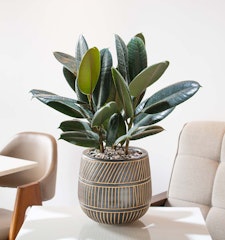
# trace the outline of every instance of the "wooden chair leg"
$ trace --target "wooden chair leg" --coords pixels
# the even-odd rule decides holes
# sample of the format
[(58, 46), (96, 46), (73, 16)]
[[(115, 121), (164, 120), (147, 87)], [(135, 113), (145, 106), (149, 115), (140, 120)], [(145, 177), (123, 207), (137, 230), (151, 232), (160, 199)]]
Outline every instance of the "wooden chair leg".
[(16, 237), (24, 221), (27, 208), (30, 206), (35, 205), (42, 205), (42, 201), (40, 188), (40, 184), (38, 182), (34, 183), (21, 186), (17, 188), (16, 200), (15, 201), (14, 210), (11, 223), (9, 235), (9, 240), (15, 240)]

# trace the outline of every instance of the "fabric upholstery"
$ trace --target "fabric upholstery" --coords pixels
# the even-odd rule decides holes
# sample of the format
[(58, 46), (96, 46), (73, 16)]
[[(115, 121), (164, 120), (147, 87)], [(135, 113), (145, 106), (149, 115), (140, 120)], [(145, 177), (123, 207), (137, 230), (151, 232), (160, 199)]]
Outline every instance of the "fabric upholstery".
[(225, 239), (225, 122), (205, 121), (187, 123), (182, 130), (179, 139), (178, 147), (171, 177), (166, 205), (169, 206), (192, 206), (200, 207), (210, 233), (212, 236), (213, 240), (221, 240)]
[[(44, 201), (48, 200), (54, 197), (55, 193), (56, 178), (57, 166), (57, 146), (55, 138), (49, 134), (36, 132), (23, 132), (15, 135), (9, 142), (0, 152), (1, 156), (2, 155), (19, 158), (38, 162), (38, 164), (35, 168), (4, 176), (0, 177), (0, 186), (3, 187), (17, 188), (19, 186), (24, 186), (31, 183), (38, 182), (40, 185), (40, 190), (41, 200)], [(0, 240), (7, 240), (9, 235), (9, 231), (12, 217), (12, 211), (4, 209), (0, 209)], [(32, 196), (29, 197), (32, 199)]]
[(33, 132), (23, 132), (15, 135), (9, 142), (0, 152), (1, 156), (2, 155), (19, 158), (33, 161), (38, 162), (38, 166), (32, 169), (27, 170), (22, 172), (12, 174), (0, 177), (0, 186), (7, 187), (15, 187), (19, 186), (33, 182), (38, 181), (41, 183), (42, 199), (45, 200), (51, 199), (55, 193), (56, 176), (57, 160), (57, 150), (56, 141), (54, 137), (50, 135), (45, 133)]
[(0, 240), (4, 240), (8, 239), (8, 237), (10, 225), (12, 215), (12, 211), (5, 209), (1, 209), (0, 207), (0, 217), (1, 215), (0, 220), (1, 218), (0, 222), (1, 226), (0, 224)]

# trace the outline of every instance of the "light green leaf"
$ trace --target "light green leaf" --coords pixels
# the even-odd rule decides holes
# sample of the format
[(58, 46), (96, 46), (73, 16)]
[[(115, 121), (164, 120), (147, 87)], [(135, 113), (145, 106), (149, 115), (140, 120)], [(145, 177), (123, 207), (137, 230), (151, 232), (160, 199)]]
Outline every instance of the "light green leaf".
[(98, 81), (98, 80), (100, 73), (100, 69), (101, 65), (100, 60), (100, 54), (99, 50), (95, 47), (90, 49), (89, 49), (84, 56), (81, 62), (78, 74), (78, 86), (81, 92), (87, 95), (88, 95), (92, 94)]

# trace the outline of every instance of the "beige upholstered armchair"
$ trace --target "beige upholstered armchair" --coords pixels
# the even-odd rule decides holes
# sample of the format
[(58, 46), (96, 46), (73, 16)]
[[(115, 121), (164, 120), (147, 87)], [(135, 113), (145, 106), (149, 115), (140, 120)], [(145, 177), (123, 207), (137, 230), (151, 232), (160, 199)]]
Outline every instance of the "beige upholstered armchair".
[(225, 122), (201, 121), (187, 123), (183, 128), (180, 134), (179, 139), (177, 153), (175, 159), (168, 191), (167, 193), (163, 193), (153, 197), (152, 202), (152, 206), (158, 206), (160, 205), (180, 207), (199, 207), (201, 210), (206, 222), (209, 231), (213, 239), (214, 240), (225, 240)]
[(56, 181), (57, 161), (57, 145), (54, 137), (46, 133), (30, 132), (24, 132), (15, 135), (5, 147), (0, 152), (1, 155), (31, 160), (38, 162), (37, 167), (17, 173), (7, 175), (0, 178), (0, 186), (5, 187), (16, 188), (17, 191), (15, 203), (13, 211), (0, 208), (0, 240), (14, 240), (24, 220), (25, 214), (27, 207), (34, 205), (42, 205), (42, 202), (54, 198)]

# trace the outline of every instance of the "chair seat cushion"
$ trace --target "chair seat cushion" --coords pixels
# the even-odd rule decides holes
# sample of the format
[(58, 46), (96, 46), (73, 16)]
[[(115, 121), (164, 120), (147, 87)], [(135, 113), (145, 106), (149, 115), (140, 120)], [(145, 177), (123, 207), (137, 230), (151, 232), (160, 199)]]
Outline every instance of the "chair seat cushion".
[(202, 214), (205, 219), (206, 219), (208, 213), (210, 209), (210, 207), (206, 205), (195, 203), (173, 198), (169, 198), (169, 200), (168, 198), (165, 204), (165, 206), (172, 207), (195, 207), (200, 208)]
[(8, 239), (10, 224), (12, 215), (12, 211), (5, 209), (1, 209), (0, 207), (0, 240), (6, 240)]

